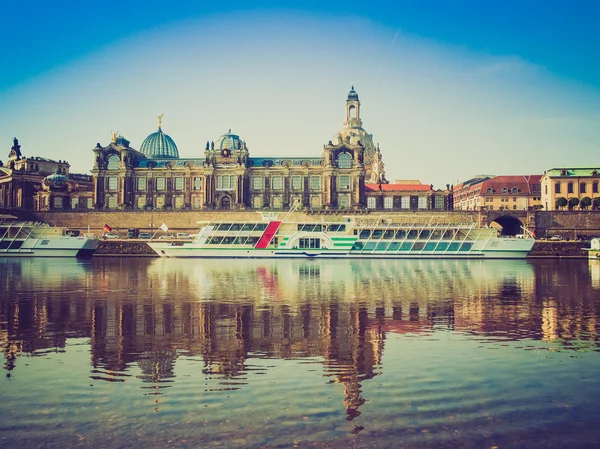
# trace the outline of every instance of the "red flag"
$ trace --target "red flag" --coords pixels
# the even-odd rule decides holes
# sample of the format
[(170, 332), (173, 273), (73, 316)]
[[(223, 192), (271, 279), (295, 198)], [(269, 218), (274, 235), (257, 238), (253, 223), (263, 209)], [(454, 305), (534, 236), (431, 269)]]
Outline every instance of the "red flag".
[(107, 224), (105, 224), (103, 228), (106, 232), (111, 232), (112, 230), (112, 228)]

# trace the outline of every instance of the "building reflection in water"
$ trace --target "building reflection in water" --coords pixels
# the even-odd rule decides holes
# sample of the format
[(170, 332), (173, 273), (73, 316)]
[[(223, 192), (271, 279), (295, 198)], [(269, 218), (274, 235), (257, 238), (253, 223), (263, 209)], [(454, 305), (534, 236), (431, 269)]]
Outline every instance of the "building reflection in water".
[(251, 358), (318, 359), (329, 382), (343, 386), (347, 420), (355, 419), (363, 402), (362, 383), (382, 373), (385, 339), (391, 334), (425, 335), (441, 329), (492, 339), (561, 341), (567, 348), (570, 340), (596, 342), (598, 313), (593, 296), (598, 293), (598, 274), (590, 267), (589, 278), (582, 274), (580, 263), (572, 262), (570, 271), (557, 266), (558, 261), (487, 261), (383, 260), (379, 261), (319, 260), (198, 260), (94, 259), (90, 261), (6, 260), (1, 263), (0, 342), (4, 352), (4, 368), (9, 376), (21, 354), (31, 354), (64, 347), (68, 338), (90, 338), (92, 379), (127, 382), (132, 366), (139, 366), (139, 378), (151, 394), (157, 394), (175, 380), (175, 362), (182, 356), (203, 358), (202, 374), (222, 380), (223, 389), (243, 388)]

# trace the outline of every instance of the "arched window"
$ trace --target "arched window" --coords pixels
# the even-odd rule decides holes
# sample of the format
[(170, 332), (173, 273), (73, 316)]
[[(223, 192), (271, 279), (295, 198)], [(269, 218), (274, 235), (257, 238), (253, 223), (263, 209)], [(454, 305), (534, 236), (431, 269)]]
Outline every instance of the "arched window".
[(559, 182), (556, 182), (555, 185), (555, 193), (561, 193), (561, 186)]
[(586, 184), (585, 182), (581, 182), (580, 185), (580, 193), (586, 193)]
[(350, 118), (356, 118), (357, 114), (356, 107), (353, 105), (351, 105), (349, 109), (349, 114)]
[(506, 194), (508, 193), (508, 189), (505, 187), (503, 187), (501, 191), (503, 193), (501, 194)]
[(486, 192), (487, 194), (491, 194), (493, 193), (493, 189), (490, 187), (488, 188), (487, 188)]
[(342, 153), (338, 158), (338, 168), (343, 169), (347, 169), (352, 168), (352, 157), (347, 153)]
[(512, 189), (512, 194), (517, 194), (518, 192), (518, 188), (514, 187)]
[(119, 168), (119, 166), (120, 158), (116, 155), (112, 154), (108, 159), (107, 168), (110, 170), (114, 170)]
[(568, 193), (574, 193), (573, 182), (569, 182), (568, 185)]

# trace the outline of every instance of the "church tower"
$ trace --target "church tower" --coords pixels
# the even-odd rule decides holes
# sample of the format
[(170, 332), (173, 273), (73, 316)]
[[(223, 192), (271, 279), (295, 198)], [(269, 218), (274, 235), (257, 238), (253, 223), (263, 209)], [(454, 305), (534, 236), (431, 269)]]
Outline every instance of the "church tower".
[(344, 124), (345, 128), (362, 128), (362, 122), (360, 118), (360, 103), (358, 95), (354, 89), (353, 84), (348, 95), (346, 103), (346, 120)]

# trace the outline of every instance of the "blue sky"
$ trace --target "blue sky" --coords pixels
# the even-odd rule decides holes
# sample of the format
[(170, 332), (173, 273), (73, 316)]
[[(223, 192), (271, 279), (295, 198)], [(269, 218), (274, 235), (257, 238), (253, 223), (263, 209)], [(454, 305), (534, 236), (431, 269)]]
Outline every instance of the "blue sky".
[(183, 157), (199, 157), (206, 142), (231, 129), (246, 140), (253, 156), (320, 155), (321, 148), (339, 129), (343, 121), (345, 97), (353, 80), (361, 100), (363, 125), (380, 144), (389, 179), (417, 179), (440, 187), (480, 174), (530, 174), (561, 165), (600, 164), (600, 33), (598, 25), (600, 1), (509, 1), (397, 2), (256, 2), (140, 1), (58, 2), (10, 2), (3, 6), (0, 61), (0, 145), (0, 159), (6, 159), (14, 135), (20, 139), (24, 155), (69, 160), (73, 172), (88, 172), (92, 164), (92, 147), (98, 142), (107, 144), (112, 130), (118, 130), (136, 148), (156, 127), (156, 115), (164, 112), (163, 129), (175, 140)]

